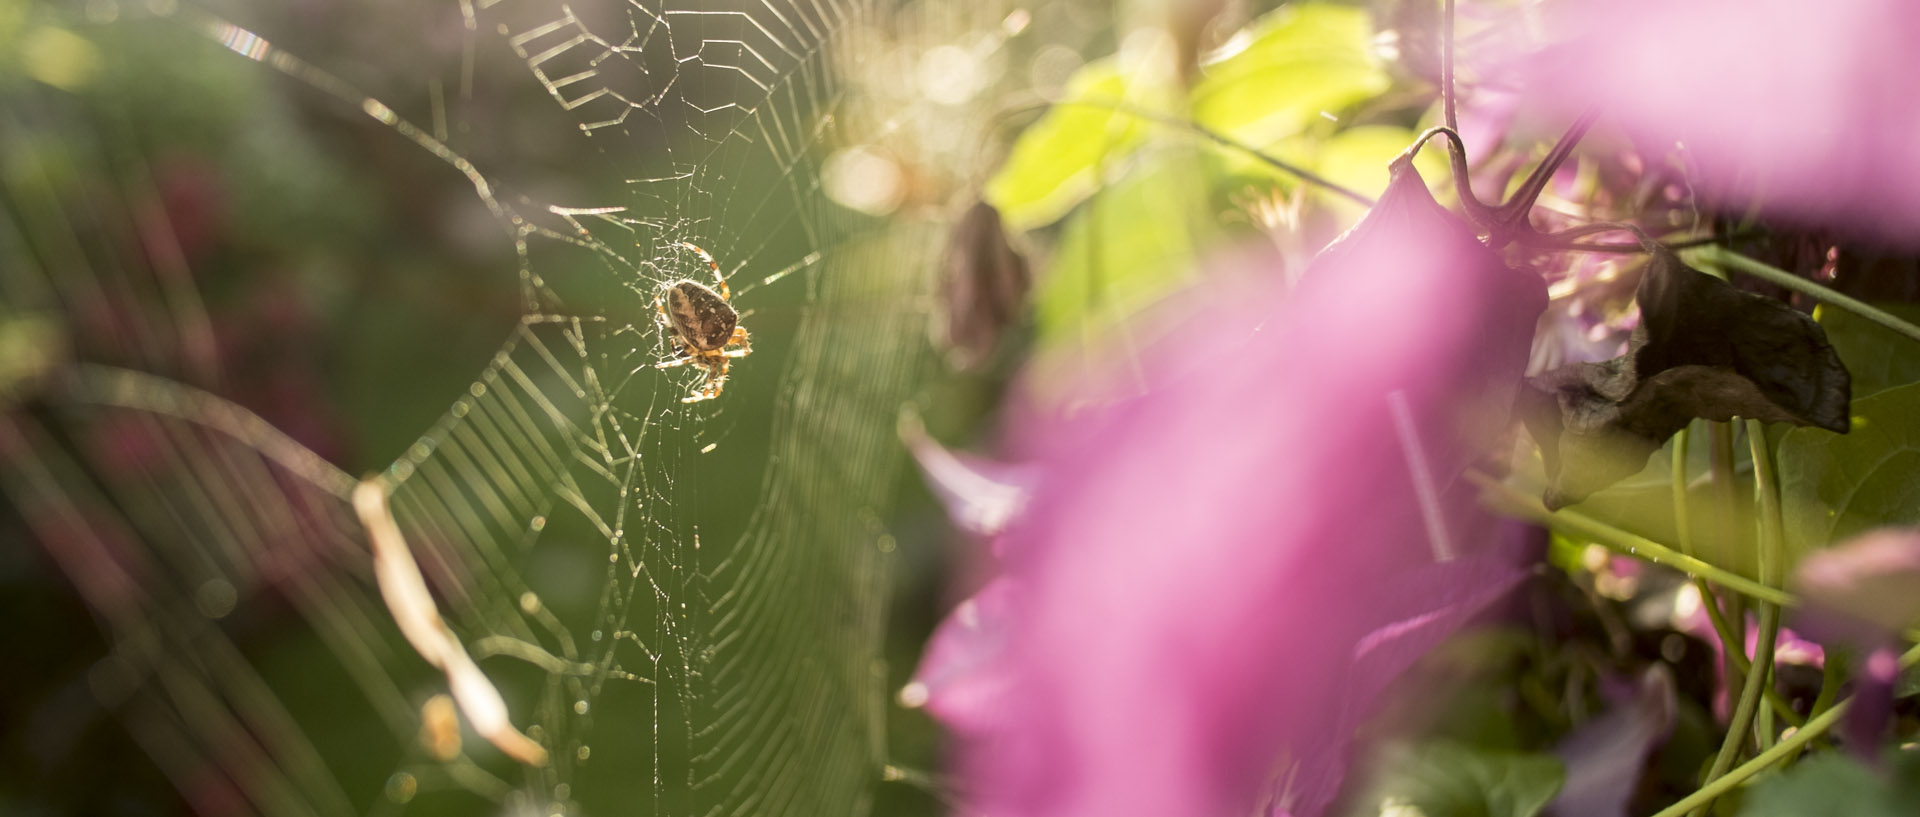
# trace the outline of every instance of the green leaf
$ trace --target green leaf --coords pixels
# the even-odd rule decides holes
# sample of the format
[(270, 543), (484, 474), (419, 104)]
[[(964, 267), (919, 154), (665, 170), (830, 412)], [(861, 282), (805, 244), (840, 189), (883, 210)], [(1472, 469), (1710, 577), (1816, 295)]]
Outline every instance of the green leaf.
[(1234, 54), (1204, 67), (1204, 77), (1190, 93), (1195, 120), (1243, 142), (1262, 146), (1299, 132), (1322, 119), (1321, 112), (1336, 112), (1385, 92), (1392, 82), (1371, 47), (1372, 27), (1366, 8), (1313, 3), (1289, 4), (1257, 20), (1247, 33), (1248, 45)]
[(1381, 773), (1355, 805), (1357, 814), (1419, 814), (1425, 817), (1532, 817), (1540, 812), (1560, 790), (1565, 776), (1561, 761), (1553, 755), (1490, 751), (1449, 741), (1437, 741), (1416, 745), (1395, 744), (1384, 748), (1373, 764)]
[(1886, 389), (1870, 397), (1854, 401), (1851, 433), (1843, 436), (1815, 428), (1797, 428), (1782, 436), (1778, 451), (1784, 515), (1790, 552), (1798, 555), (1883, 525), (1920, 524), (1920, 383)]
[[(1692, 422), (1687, 467), (1688, 526), (1683, 539), (1674, 511), (1671, 481), (1673, 442), (1665, 442), (1640, 471), (1568, 507), (1573, 511), (1612, 527), (1690, 552), (1716, 567), (1750, 578), (1757, 578), (1755, 510), (1749, 449), (1737, 430), (1732, 448), (1736, 488), (1732, 493), (1733, 508), (1723, 514), (1720, 493), (1711, 483), (1711, 446), (1706, 421)], [(1533, 445), (1523, 445), (1516, 451), (1509, 483), (1522, 492), (1542, 492), (1548, 485), (1543, 463)]]
[(1170, 150), (1150, 155), (1133, 173), (1113, 184), (1071, 218), (1036, 295), (1036, 317), (1040, 342), (1077, 341), (1096, 336), (1182, 286), (1193, 274), (1192, 266), (1201, 248), (1217, 243), (1222, 230), (1209, 210), (1210, 181), (1218, 174), (1206, 157), (1189, 150)]
[[(1815, 317), (1824, 328), (1830, 341), (1853, 376), (1853, 389), (1856, 399), (1893, 387), (1920, 381), (1920, 345), (1906, 337), (1846, 310), (1822, 305), (1815, 311)], [(1876, 302), (1875, 306), (1908, 321), (1920, 323), (1920, 305)]]
[(1866, 767), (1848, 755), (1830, 752), (1806, 759), (1784, 774), (1763, 783), (1746, 793), (1739, 817), (1905, 817), (1914, 813), (1916, 803), (1920, 803), (1920, 752), (1906, 751), (1893, 754), (1885, 775)]
[(1149, 123), (1113, 108), (1114, 102), (1151, 107), (1158, 85), (1144, 79), (1141, 72), (1126, 73), (1115, 58), (1087, 62), (1069, 81), (1063, 102), (1052, 107), (1017, 139), (1008, 158), (985, 186), (982, 197), (998, 210), (1010, 230), (1031, 230), (1057, 221), (1101, 186), (1103, 168), (1120, 162), (1143, 142)]

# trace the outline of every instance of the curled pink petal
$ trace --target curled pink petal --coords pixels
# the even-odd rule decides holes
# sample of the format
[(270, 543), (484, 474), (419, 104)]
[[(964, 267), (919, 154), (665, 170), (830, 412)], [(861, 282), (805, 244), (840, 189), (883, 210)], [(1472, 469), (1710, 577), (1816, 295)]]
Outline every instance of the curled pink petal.
[(907, 409), (901, 413), (898, 433), (919, 466), (929, 487), (942, 503), (954, 525), (965, 531), (988, 537), (998, 536), (1024, 506), (1032, 490), (1035, 474), (1033, 468), (1002, 463), (949, 450), (926, 433), (918, 415)]
[(1824, 640), (1873, 646), (1920, 622), (1920, 528), (1882, 528), (1808, 555), (1797, 567), (1792, 582), (1807, 602), (1807, 611), (1799, 617), (1805, 627)]

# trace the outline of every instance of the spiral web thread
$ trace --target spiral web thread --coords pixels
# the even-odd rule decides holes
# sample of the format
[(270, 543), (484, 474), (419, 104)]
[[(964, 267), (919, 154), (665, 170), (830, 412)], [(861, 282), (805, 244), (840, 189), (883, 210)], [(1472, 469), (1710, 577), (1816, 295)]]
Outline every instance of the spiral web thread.
[[(9, 315), (40, 315), (78, 335), (71, 360), (50, 352), (31, 372), (32, 394), (0, 414), (0, 491), (88, 604), (110, 647), (83, 680), (197, 810), (296, 815), (400, 811), (474, 794), (521, 813), (863, 814), (885, 769), (886, 670), (879, 659), (893, 543), (882, 522), (901, 468), (893, 420), (925, 364), (926, 295), (942, 229), (936, 219), (874, 219), (831, 203), (823, 192), (823, 159), (838, 150), (879, 145), (968, 160), (979, 131), (952, 126), (937, 149), (913, 140), (956, 119), (927, 119), (912, 96), (875, 90), (903, 56), (953, 41), (990, 55), (1008, 38), (1005, 9), (878, 6), (871, 2), (466, 2), (430, 18), (459, 34), (454, 59), (426, 78), (432, 104), (409, 115), (226, 15), (201, 6), (89, 7), (88, 26), (183, 27), (252, 70), (294, 80), (275, 87), (368, 115), (465, 180), (518, 257), (523, 317), (446, 413), (381, 474), (392, 509), (450, 627), (506, 696), (513, 722), (551, 753), (546, 767), (513, 765), (470, 735), (463, 754), (439, 761), (421, 747), (422, 699), (446, 686), (400, 636), (374, 582), (366, 532), (347, 501), (359, 480), (218, 393), (222, 375), (190, 271), (160, 242), (135, 259), (91, 237), (167, 220), (137, 168), (99, 160), (127, 183), (78, 202), (54, 193), (63, 158), (21, 163), (7, 177), (0, 231), (0, 289)], [(575, 128), (548, 134), (617, 184), (607, 201), (553, 202), (503, 183), (461, 149), (461, 104), (486, 87), (532, 83)], [(653, 366), (672, 354), (650, 300), (664, 282), (708, 275), (687, 244), (708, 250), (727, 275), (756, 345), (715, 402), (682, 403), (695, 372)], [(329, 659), (296, 665), (238, 635), (259, 610), (284, 605)], [(541, 564), (593, 571), (597, 599), (549, 598)], [(384, 741), (340, 746), (328, 720), (372, 720)], [(735, 400), (772, 401), (771, 428), (745, 428), (727, 411)], [(23, 104), (0, 132), (17, 146), (34, 136), (41, 107)], [(81, 318), (102, 302), (125, 305), (123, 320), (95, 327)]]

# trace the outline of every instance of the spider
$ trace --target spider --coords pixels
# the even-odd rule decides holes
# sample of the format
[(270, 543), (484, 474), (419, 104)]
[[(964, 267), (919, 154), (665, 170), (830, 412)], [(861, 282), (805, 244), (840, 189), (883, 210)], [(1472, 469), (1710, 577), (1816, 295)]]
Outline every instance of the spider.
[(719, 291), (690, 279), (674, 280), (662, 286), (655, 299), (662, 326), (670, 333), (675, 355), (654, 365), (658, 370), (690, 364), (703, 372), (703, 377), (695, 382), (689, 395), (681, 399), (684, 404), (717, 398), (724, 387), (732, 360), (750, 355), (749, 333), (739, 322), (739, 315), (730, 304), (730, 289), (718, 265), (707, 251), (689, 242), (679, 242), (679, 246), (691, 250), (712, 269)]

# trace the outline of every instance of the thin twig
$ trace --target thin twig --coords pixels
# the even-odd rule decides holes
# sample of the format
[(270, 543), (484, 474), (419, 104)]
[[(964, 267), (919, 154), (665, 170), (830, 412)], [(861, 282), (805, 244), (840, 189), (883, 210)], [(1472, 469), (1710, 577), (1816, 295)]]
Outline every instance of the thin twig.
[(1458, 129), (1454, 75), (1455, 0), (1445, 0), (1443, 10), (1441, 41), (1441, 90), (1443, 101), (1444, 123), (1447, 128), (1457, 133)]
[(1569, 510), (1548, 511), (1538, 499), (1480, 471), (1470, 470), (1464, 476), (1487, 493), (1487, 497), (1499, 510), (1534, 521), (1550, 528), (1578, 535), (1621, 553), (1704, 577), (1734, 592), (1759, 600), (1784, 606), (1796, 606), (1799, 600), (1782, 589), (1765, 585), (1686, 554), (1666, 545)]
[(1374, 198), (1339, 184), (1311, 171), (1272, 156), (1254, 147), (1191, 120), (1147, 110), (1118, 100), (1096, 99), (1062, 101), (1060, 105), (1080, 105), (1110, 110), (1160, 125), (1187, 130), (1219, 145), (1245, 154), (1265, 164), (1318, 187), (1370, 208), (1377, 202)]

